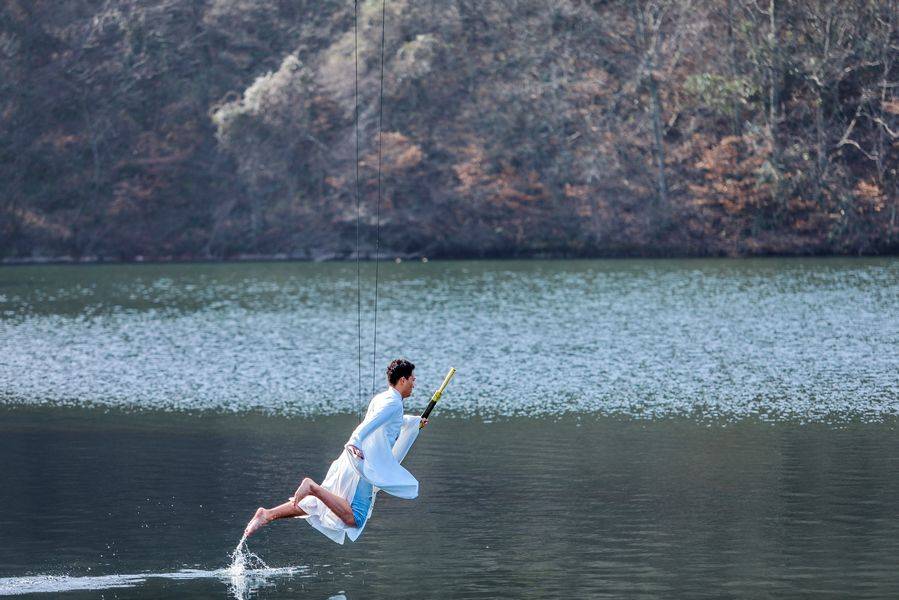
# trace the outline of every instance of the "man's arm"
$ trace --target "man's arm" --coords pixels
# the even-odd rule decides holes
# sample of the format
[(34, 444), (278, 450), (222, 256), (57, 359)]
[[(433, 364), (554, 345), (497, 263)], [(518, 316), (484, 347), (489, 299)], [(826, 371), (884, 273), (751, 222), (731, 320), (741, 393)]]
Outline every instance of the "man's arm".
[(394, 418), (397, 412), (402, 412), (402, 407), (391, 403), (383, 407), (369, 418), (362, 422), (352, 433), (345, 447), (349, 449), (354, 455), (363, 460), (364, 456), (359, 446), (371, 433), (386, 423), (392, 418)]

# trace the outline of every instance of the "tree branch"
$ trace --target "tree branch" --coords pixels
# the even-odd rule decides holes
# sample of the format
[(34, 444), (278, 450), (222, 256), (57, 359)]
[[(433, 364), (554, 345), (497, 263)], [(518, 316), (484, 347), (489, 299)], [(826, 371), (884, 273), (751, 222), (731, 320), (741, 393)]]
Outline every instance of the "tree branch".
[(879, 124), (892, 139), (896, 139), (899, 138), (899, 132), (895, 132), (891, 130), (887, 124), (882, 118), (878, 117), (874, 117), (873, 121)]

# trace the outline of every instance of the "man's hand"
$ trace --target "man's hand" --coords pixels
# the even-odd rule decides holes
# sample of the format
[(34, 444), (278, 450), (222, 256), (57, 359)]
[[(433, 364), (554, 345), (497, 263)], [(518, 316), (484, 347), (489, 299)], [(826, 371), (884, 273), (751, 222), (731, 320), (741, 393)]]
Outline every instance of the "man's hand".
[(426, 418), (422, 418), (420, 422), (420, 429), (424, 428), (428, 423), (430, 421)]
[(355, 456), (361, 460), (365, 459), (364, 458), (364, 455), (362, 451), (357, 447), (353, 445), (347, 445), (347, 449)]

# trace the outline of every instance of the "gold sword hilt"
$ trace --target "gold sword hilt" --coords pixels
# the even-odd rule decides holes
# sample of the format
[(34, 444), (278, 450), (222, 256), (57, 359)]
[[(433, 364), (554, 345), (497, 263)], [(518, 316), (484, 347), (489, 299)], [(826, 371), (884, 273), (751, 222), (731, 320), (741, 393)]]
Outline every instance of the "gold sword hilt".
[[(427, 419), (441, 397), (446, 388), (452, 379), (456, 372), (456, 369), (451, 367), (445, 377), (442, 383), (432, 396), (425, 410), (420, 417), (423, 419)], [(420, 429), (424, 426), (420, 425)]]

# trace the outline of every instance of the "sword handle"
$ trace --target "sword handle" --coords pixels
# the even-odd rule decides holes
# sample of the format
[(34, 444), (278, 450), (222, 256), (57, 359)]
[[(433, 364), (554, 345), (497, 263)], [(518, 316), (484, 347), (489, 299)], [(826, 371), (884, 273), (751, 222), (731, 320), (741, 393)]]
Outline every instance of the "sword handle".
[(433, 394), (426, 408), (420, 417), (424, 419), (428, 418), (434, 408), (448, 385), (455, 374), (456, 369), (451, 367), (437, 391)]

